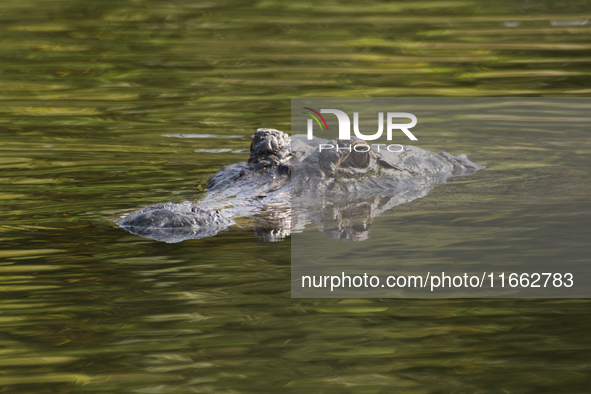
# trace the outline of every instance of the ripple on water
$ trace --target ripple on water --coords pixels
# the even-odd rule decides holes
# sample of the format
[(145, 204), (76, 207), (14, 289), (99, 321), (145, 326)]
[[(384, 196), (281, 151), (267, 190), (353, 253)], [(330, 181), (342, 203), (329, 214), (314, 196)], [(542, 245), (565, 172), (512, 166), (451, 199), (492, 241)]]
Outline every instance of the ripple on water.
[(238, 135), (227, 135), (207, 134), (171, 134), (167, 135), (162, 135), (163, 137), (184, 138), (220, 138), (224, 139), (235, 138), (241, 138), (244, 136)]

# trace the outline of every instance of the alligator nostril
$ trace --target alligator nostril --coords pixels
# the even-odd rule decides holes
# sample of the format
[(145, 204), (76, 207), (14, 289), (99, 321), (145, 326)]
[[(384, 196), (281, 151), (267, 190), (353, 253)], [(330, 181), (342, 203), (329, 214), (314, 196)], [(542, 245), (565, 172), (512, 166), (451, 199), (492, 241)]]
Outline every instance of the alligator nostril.
[(279, 144), (277, 140), (274, 136), (272, 136), (269, 138), (268, 145), (268, 152), (272, 153), (276, 152), (279, 148)]

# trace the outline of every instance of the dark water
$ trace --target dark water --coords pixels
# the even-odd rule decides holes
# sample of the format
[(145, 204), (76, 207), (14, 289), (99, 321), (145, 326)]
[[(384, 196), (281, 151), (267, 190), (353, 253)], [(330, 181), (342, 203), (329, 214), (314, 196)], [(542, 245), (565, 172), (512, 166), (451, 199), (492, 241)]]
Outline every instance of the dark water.
[[(116, 1), (78, 2), (25, 0), (0, 3), (0, 97), (3, 101), (0, 118), (0, 273), (0, 392), (21, 393), (103, 392), (164, 393), (310, 393), (485, 393), (584, 393), (589, 391), (590, 305), (587, 300), (291, 300), (290, 295), (290, 241), (260, 244), (252, 232), (229, 231), (212, 238), (169, 245), (133, 236), (111, 224), (121, 214), (152, 203), (198, 199), (209, 176), (223, 165), (247, 159), (251, 131), (261, 126), (289, 130), (289, 98), (295, 96), (584, 96), (589, 94), (590, 30), (589, 2), (490, 2), (458, 1), (390, 2), (168, 1)], [(507, 191), (531, 195), (530, 216), (540, 215), (530, 190), (551, 190), (545, 197), (573, 196), (577, 243), (586, 231), (581, 218), (587, 215), (589, 139), (579, 130), (567, 143), (558, 135), (533, 134), (542, 147), (511, 135), (497, 136), (474, 131), (470, 144), (458, 143), (448, 130), (431, 137), (445, 139), (446, 151), (460, 150), (495, 171), (494, 182), (462, 187), (458, 195), (469, 201), (491, 199)], [(496, 231), (509, 231), (513, 241), (519, 237), (510, 212), (490, 212)], [(482, 218), (460, 210), (466, 228), (483, 224)], [(538, 151), (562, 144), (569, 155)], [(210, 154), (221, 145), (232, 151)], [(475, 145), (492, 147), (475, 153)], [(403, 208), (412, 215), (412, 204)]]

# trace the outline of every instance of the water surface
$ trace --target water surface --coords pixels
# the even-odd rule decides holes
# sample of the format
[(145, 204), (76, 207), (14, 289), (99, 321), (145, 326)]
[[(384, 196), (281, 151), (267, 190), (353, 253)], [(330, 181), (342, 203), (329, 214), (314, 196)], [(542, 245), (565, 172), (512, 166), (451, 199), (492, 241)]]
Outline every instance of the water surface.
[[(291, 300), (290, 295), (290, 241), (260, 244), (253, 232), (229, 231), (212, 238), (170, 245), (136, 237), (111, 223), (122, 214), (153, 203), (199, 199), (208, 178), (222, 166), (248, 158), (249, 135), (259, 126), (289, 130), (289, 98), (304, 96), (584, 96), (589, 94), (590, 31), (588, 2), (443, 1), (385, 2), (181, 1), (117, 1), (81, 2), (21, 0), (0, 3), (1, 42), (0, 108), (0, 259), (0, 388), (8, 393), (89, 392), (176, 393), (214, 392), (423, 393), (476, 392), (513, 393), (588, 392), (589, 383), (589, 303), (585, 300)], [(531, 195), (531, 186), (549, 185), (554, 199), (558, 190), (584, 201), (572, 209), (579, 226), (573, 237), (583, 237), (581, 220), (588, 215), (588, 184), (560, 181), (586, 175), (581, 166), (568, 166), (589, 155), (588, 141), (581, 133), (566, 143), (572, 155), (562, 157), (538, 150), (562, 144), (563, 140), (529, 131), (528, 136), (541, 140), (541, 147), (518, 136), (502, 137), (474, 131), (466, 146), (449, 130), (442, 130), (428, 142), (495, 168), (495, 180), (473, 186), (468, 179), (448, 195), (443, 188), (437, 199), (491, 200), (507, 193)], [(514, 240), (519, 234), (509, 211), (491, 212), (487, 220), (460, 206), (450, 220), (461, 217), (464, 230), (490, 223)], [(406, 205), (396, 215), (426, 215), (432, 207)], [(467, 256), (456, 248), (447, 247), (448, 260)], [(527, 213), (539, 219), (540, 210), (533, 199)], [(474, 153), (475, 145), (492, 147)], [(571, 167), (580, 172), (563, 177)]]

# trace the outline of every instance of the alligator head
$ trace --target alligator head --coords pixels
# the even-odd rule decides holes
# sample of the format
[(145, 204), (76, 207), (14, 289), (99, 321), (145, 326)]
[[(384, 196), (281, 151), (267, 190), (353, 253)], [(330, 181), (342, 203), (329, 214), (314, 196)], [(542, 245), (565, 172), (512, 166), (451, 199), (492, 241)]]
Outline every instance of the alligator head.
[[(302, 136), (291, 138), (283, 132), (271, 129), (258, 129), (252, 139), (250, 158), (247, 163), (238, 163), (223, 167), (208, 182), (206, 196), (196, 203), (187, 202), (180, 204), (167, 203), (146, 207), (123, 218), (118, 224), (132, 233), (170, 243), (213, 236), (235, 224), (234, 217), (254, 217), (254, 230), (263, 241), (282, 240), (292, 229), (300, 230), (310, 223), (320, 226), (329, 237), (347, 240), (362, 240), (367, 238), (373, 219), (388, 209), (424, 196), (437, 184), (445, 183), (447, 177), (471, 173), (483, 167), (469, 161), (465, 155), (454, 156), (444, 152), (434, 153), (410, 146), (404, 146), (401, 152), (392, 152), (375, 146), (371, 148), (360, 139), (328, 141), (315, 138), (309, 141)], [(333, 149), (319, 149), (320, 144)]]

